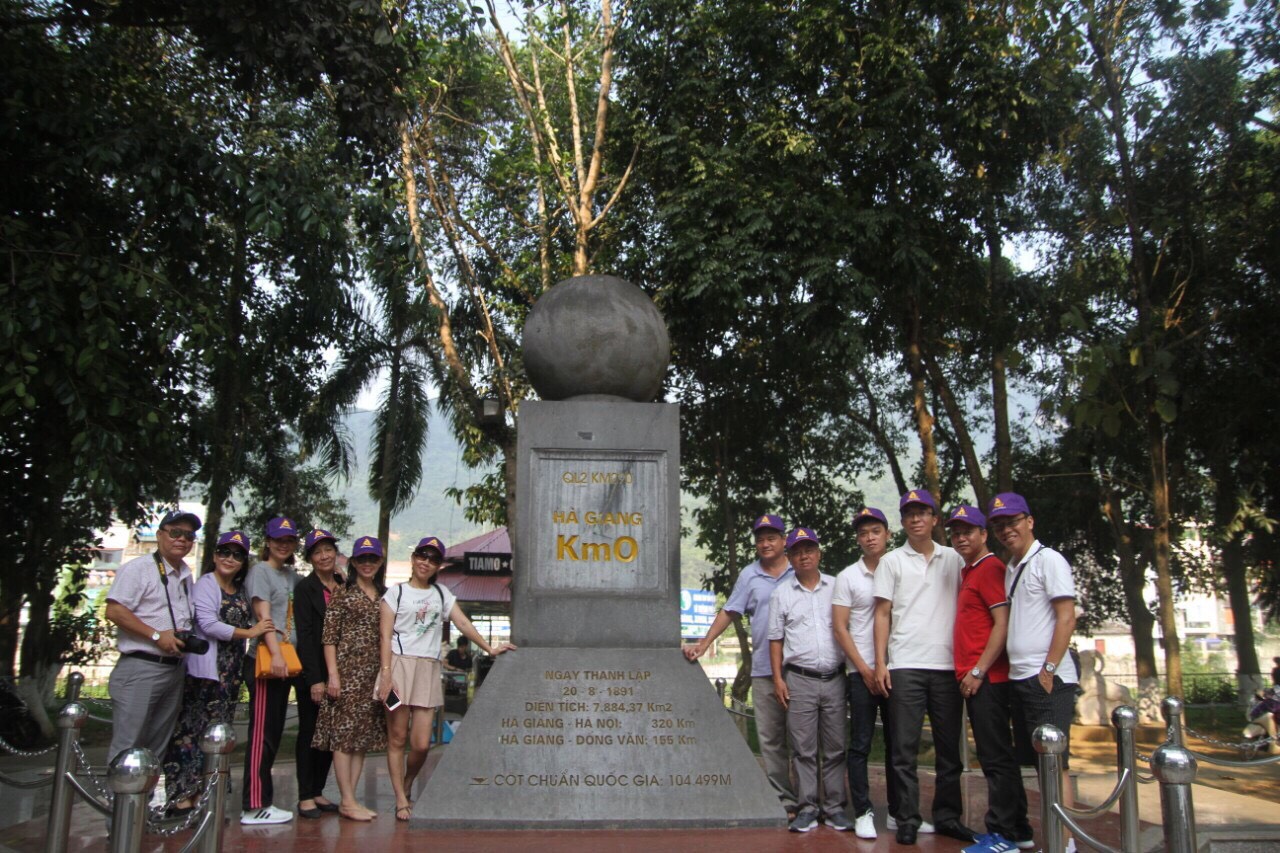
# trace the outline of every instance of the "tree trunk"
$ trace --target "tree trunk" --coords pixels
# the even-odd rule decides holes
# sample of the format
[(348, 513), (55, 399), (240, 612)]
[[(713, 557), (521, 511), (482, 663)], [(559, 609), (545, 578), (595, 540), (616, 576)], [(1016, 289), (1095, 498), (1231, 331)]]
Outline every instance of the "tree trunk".
[(1169, 486), (1166, 465), (1163, 431), (1158, 415), (1153, 409), (1147, 415), (1148, 447), (1151, 462), (1153, 507), (1155, 517), (1152, 531), (1154, 560), (1157, 576), (1157, 588), (1159, 599), (1159, 617), (1164, 641), (1167, 687), (1168, 694), (1180, 698), (1184, 697), (1179, 634), (1177, 628), (1171, 567), (1170, 516)]
[(864, 416), (851, 409), (850, 416), (860, 423), (871, 435), (877, 446), (885, 456), (899, 494), (905, 493), (909, 488), (898, 458), (895, 446), (881, 424), (877, 402), (869, 382), (864, 373), (859, 371), (854, 374), (865, 396), (867, 404), (867, 412)]
[(908, 337), (906, 351), (908, 370), (911, 381), (914, 417), (921, 448), (926, 488), (932, 492), (936, 499), (941, 499), (940, 479), (937, 454), (933, 431), (934, 418), (928, 407), (925, 371), (922, 357), (920, 308), (917, 297), (911, 296), (908, 300)]
[[(992, 404), (995, 462), (995, 492), (1008, 492), (1013, 490), (1012, 477), (1012, 446), (1009, 423), (1007, 377), (1006, 367), (1007, 352), (998, 339), (993, 343), (991, 363)], [(999, 231), (992, 208), (995, 201), (990, 201), (988, 209), (986, 236), (988, 251), (988, 287), (992, 326), (1000, 332), (1002, 325), (999, 321), (1004, 312), (1003, 261)], [(987, 505), (984, 499), (980, 499), (980, 508), (986, 511)]]
[(1161, 718), (1160, 704), (1161, 698), (1153, 632), (1155, 617), (1147, 607), (1144, 594), (1145, 582), (1144, 567), (1137, 560), (1131, 525), (1124, 516), (1122, 500), (1104, 481), (1100, 488), (1100, 503), (1113, 531), (1116, 547), (1123, 592), (1135, 649), (1135, 660), (1138, 683), (1138, 709), (1140, 717), (1144, 722), (1158, 723)]
[(378, 537), (385, 549), (389, 548), (390, 523), (393, 501), (391, 496), (395, 491), (393, 482), (397, 468), (398, 442), (397, 430), (400, 402), (400, 388), (402, 379), (400, 354), (396, 351), (391, 360), (387, 400), (386, 430), (381, 437), (382, 446), (378, 493), (371, 496), (379, 501)]
[[(922, 357), (936, 395), (941, 402), (951, 425), (955, 441), (961, 453), (968, 476), (980, 508), (987, 507), (990, 495), (974, 443), (965, 424), (964, 415), (953, 394), (945, 376), (934, 358), (923, 352)], [(940, 501), (941, 493), (935, 493)]]
[(1221, 563), (1233, 619), (1238, 681), (1242, 701), (1247, 702), (1256, 690), (1265, 685), (1261, 676), (1262, 672), (1255, 642), (1252, 611), (1243, 544), (1240, 536), (1230, 531), (1235, 517), (1235, 504), (1238, 492), (1229, 462), (1221, 460), (1212, 465), (1215, 483), (1215, 525), (1223, 538), (1221, 549)]
[[(28, 621), (23, 634), (18, 689), (45, 737), (50, 738), (55, 735), (55, 728), (46, 710), (41, 689), (47, 679), (50, 667), (59, 668), (56, 651), (50, 656), (51, 638), (50, 621), (53, 596), (48, 584), (41, 582), (28, 598)], [(53, 587), (59, 578), (55, 577), (47, 579)]]
[(0, 676), (12, 677), (15, 673), (15, 669), (18, 646), (19, 621), (25, 593), (10, 583), (0, 583), (0, 599), (4, 604), (0, 614)]

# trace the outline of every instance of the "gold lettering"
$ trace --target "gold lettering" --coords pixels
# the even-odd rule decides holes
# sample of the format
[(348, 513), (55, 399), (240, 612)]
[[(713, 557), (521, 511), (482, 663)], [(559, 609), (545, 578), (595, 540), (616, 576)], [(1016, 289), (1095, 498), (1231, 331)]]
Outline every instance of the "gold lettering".
[(610, 546), (606, 543), (584, 543), (582, 547), (582, 559), (590, 561), (610, 561), (611, 557)]
[(580, 558), (574, 548), (577, 543), (578, 536), (574, 535), (566, 538), (563, 534), (557, 535), (556, 546), (556, 559), (561, 560), (568, 559), (572, 561), (579, 561)]
[[(638, 543), (633, 537), (625, 536), (617, 539), (613, 546), (613, 556), (617, 561), (627, 563), (634, 561), (638, 554)], [(624, 545), (626, 549), (624, 554)]]

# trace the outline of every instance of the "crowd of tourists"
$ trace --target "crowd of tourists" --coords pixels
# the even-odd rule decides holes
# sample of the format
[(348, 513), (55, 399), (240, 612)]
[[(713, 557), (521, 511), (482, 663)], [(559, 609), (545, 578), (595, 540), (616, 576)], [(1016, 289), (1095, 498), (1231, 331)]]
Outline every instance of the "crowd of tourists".
[[(1042, 724), (1053, 724), (1069, 737), (1078, 675), (1068, 648), (1076, 617), (1072, 570), (1064, 556), (1036, 540), (1034, 518), (1025, 498), (1012, 492), (996, 495), (985, 513), (972, 505), (958, 505), (943, 517), (932, 493), (920, 488), (900, 496), (899, 516), (907, 541), (890, 551), (890, 522), (881, 508), (863, 507), (852, 517), (861, 558), (834, 577), (821, 572), (822, 547), (818, 532), (802, 525), (787, 529), (779, 515), (765, 514), (753, 522), (757, 559), (741, 571), (732, 592), (703, 639), (684, 648), (689, 660), (700, 658), (737, 615), (750, 616), (753, 646), (752, 692), (760, 749), (767, 776), (787, 811), (791, 831), (808, 832), (821, 823), (871, 840), (877, 837), (867, 766), (878, 715), (881, 722), (886, 758), (887, 828), (900, 844), (916, 844), (918, 834), (935, 833), (1000, 849), (1035, 847), (1020, 767), (1035, 764), (1030, 735)], [(964, 825), (961, 777), (962, 706), (967, 710), (988, 793), (984, 834)], [(917, 762), (926, 714), (931, 727), (936, 777), (929, 822), (922, 817)], [(934, 540), (939, 521), (950, 538), (950, 547)], [(1007, 563), (988, 548), (989, 536), (1001, 544)], [(1064, 798), (1070, 806), (1070, 786), (1063, 784)]]
[[(290, 517), (271, 518), (258, 554), (243, 531), (230, 530), (217, 537), (211, 569), (195, 581), (185, 559), (193, 547), (202, 520), (192, 513), (174, 510), (158, 523), (157, 551), (122, 565), (107, 596), (106, 617), (117, 626), (119, 659), (108, 682), (114, 709), (110, 758), (140, 746), (163, 758), (168, 811), (180, 815), (196, 807), (203, 775), (202, 733), (213, 723), (232, 723), (243, 686), (248, 685), (249, 721), (242, 789), (241, 824), (277, 824), (292, 821), (295, 811), (275, 804), (272, 771), (281, 743), (291, 691), (298, 707), (298, 733), (295, 749), (299, 817), (317, 819), (333, 812), (353, 821), (370, 821), (378, 815), (359, 800), (357, 787), (367, 751), (386, 750), (398, 821), (411, 818), (411, 789), (426, 760), (435, 712), (443, 705), (441, 648), (444, 623), (450, 622), (481, 651), (495, 656), (515, 647), (507, 643), (490, 646), (464, 614), (450, 591), (436, 580), (448, 551), (439, 537), (425, 536), (412, 551), (410, 580), (387, 588), (384, 545), (374, 536), (356, 538), (344, 574), (338, 569), (339, 541), (331, 532), (315, 528), (301, 537)], [(331, 768), (341, 797), (336, 804), (323, 795)], [(304, 577), (298, 572), (298, 552), (311, 569)]]

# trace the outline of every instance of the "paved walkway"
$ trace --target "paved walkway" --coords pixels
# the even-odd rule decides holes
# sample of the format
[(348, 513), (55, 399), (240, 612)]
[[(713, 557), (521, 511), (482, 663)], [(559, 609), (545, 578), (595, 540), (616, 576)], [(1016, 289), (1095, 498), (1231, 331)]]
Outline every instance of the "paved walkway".
[[(429, 846), (439, 850), (510, 851), (552, 849), (559, 851), (684, 851), (704, 853), (712, 847), (758, 851), (819, 851), (856, 849), (867, 853), (900, 848), (884, 827), (884, 770), (872, 768), (872, 789), (881, 836), (870, 842), (822, 826), (803, 836), (780, 829), (600, 831), (448, 831), (415, 829), (394, 820), (394, 803), (383, 756), (375, 755), (368, 760), (359, 795), (381, 815), (372, 823), (358, 823), (332, 816), (271, 827), (241, 827), (234, 818), (226, 826), (223, 849), (253, 853), (257, 851), (331, 851), (360, 849), (406, 851)], [(1201, 845), (1210, 839), (1253, 840), (1262, 844), (1232, 849), (1280, 849), (1280, 802), (1199, 785), (1193, 789)], [(5, 789), (0, 801), (0, 850), (43, 851), (49, 788), (30, 791)], [(1114, 783), (1114, 769), (1103, 754), (1082, 750), (1085, 754), (1072, 759), (1082, 804), (1102, 802)], [(70, 851), (106, 850), (106, 821), (86, 805), (77, 803), (73, 814)], [(1158, 785), (1140, 786), (1140, 810), (1145, 850), (1162, 848)], [(966, 824), (980, 829), (986, 805), (985, 781), (976, 771), (965, 776)], [(277, 804), (286, 808), (295, 804), (296, 790), (292, 763), (282, 762), (275, 769)], [(1115, 809), (1086, 824), (1105, 844), (1119, 846), (1119, 820)], [(948, 838), (920, 835), (919, 853), (960, 850), (964, 845)], [(169, 842), (148, 835), (142, 849), (151, 853), (179, 851), (190, 833)], [(1032, 822), (1039, 835), (1039, 799), (1035, 777), (1027, 778)], [(932, 774), (922, 770), (922, 803), (927, 805), (932, 795)], [(1269, 784), (1280, 775), (1280, 765), (1242, 772), (1264, 775)], [(434, 749), (415, 796), (442, 754)], [(19, 772), (7, 759), (0, 766), (6, 772), (29, 776), (35, 771)], [(89, 753), (95, 765), (103, 759), (101, 747)], [(337, 801), (336, 787), (331, 781), (326, 795)], [(235, 763), (232, 773), (238, 787), (241, 767)], [(27, 766), (49, 766), (47, 758)]]

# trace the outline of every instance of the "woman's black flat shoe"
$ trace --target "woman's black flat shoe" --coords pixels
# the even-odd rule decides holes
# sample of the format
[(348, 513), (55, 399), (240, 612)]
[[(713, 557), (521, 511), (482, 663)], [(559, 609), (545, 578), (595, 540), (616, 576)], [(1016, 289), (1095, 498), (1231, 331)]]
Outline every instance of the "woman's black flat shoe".
[(325, 813), (337, 813), (339, 810), (339, 805), (331, 802), (324, 803), (316, 803), (316, 808)]
[(317, 819), (323, 816), (323, 810), (317, 806), (309, 809), (298, 808), (298, 812), (301, 817), (311, 819)]

